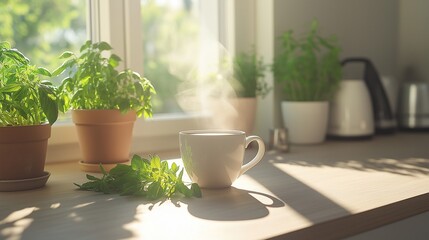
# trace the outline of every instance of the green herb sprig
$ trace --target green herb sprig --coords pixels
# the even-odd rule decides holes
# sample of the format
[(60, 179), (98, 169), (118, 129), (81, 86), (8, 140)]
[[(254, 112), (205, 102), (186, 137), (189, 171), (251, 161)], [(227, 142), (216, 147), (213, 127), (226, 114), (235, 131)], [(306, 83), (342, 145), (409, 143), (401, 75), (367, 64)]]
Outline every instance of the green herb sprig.
[(150, 200), (156, 200), (162, 198), (170, 198), (178, 192), (186, 197), (201, 197), (202, 193), (197, 183), (192, 183), (190, 187), (186, 186), (182, 179), (183, 173), (183, 168), (179, 173), (179, 167), (173, 162), (169, 168), (167, 161), (163, 161), (157, 156), (151, 156), (150, 160), (134, 155), (131, 161), (131, 165), (119, 164), (107, 173), (100, 163), (100, 168), (104, 176), (100, 178), (90, 175), (86, 175), (89, 181), (81, 185), (74, 183), (81, 190), (101, 192), (108, 194), (117, 193), (124, 195), (133, 195), (142, 196)]
[(265, 76), (265, 71), (267, 67), (263, 62), (262, 58), (258, 58), (254, 50), (250, 54), (243, 52), (236, 55), (233, 59), (233, 76), (235, 81), (232, 81), (232, 85), (236, 92), (237, 96), (242, 97), (247, 97), (252, 98), (258, 96), (265, 97), (271, 89), (269, 88), (267, 83), (264, 78)]
[(156, 93), (150, 81), (137, 73), (129, 69), (118, 71), (118, 67), (121, 61), (120, 57), (114, 54), (106, 54), (113, 48), (106, 42), (98, 42), (94, 43), (89, 40), (80, 47), (80, 54), (77, 55), (69, 51), (63, 52), (60, 58), (65, 60), (62, 65), (52, 72), (54, 77), (66, 72), (67, 77), (62, 82), (59, 87), (60, 93), (60, 110), (64, 112), (70, 109), (117, 109), (123, 112), (134, 110), (138, 116), (151, 117), (152, 115), (151, 95)]
[(49, 80), (43, 80), (43, 78), (50, 78), (51, 74), (48, 70), (42, 67), (37, 67), (31, 64), (30, 60), (25, 56), (19, 50), (12, 48), (8, 42), (0, 42), (0, 126), (15, 126), (38, 125), (48, 122), (52, 125), (58, 118), (57, 89)]
[(318, 20), (313, 20), (310, 31), (304, 37), (296, 38), (292, 30), (286, 32), (281, 36), (282, 50), (274, 60), (273, 71), (276, 81), (282, 84), (285, 95), (285, 100), (292, 101), (323, 101), (330, 100), (333, 96), (338, 88), (342, 73), (340, 61), (340, 48), (337, 39), (333, 36), (325, 38), (320, 36), (318, 30)]

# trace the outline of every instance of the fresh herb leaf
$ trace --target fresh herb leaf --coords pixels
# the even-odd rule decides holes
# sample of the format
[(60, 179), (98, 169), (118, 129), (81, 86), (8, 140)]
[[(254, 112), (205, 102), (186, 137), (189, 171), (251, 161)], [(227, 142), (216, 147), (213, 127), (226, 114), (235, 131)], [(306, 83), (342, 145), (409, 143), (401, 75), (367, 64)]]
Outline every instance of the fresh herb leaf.
[(196, 183), (192, 183), (190, 187), (186, 186), (182, 179), (183, 173), (183, 169), (177, 174), (179, 167), (173, 162), (169, 168), (167, 161), (163, 161), (157, 156), (151, 156), (149, 160), (135, 154), (131, 161), (131, 165), (119, 164), (107, 173), (100, 163), (100, 167), (103, 175), (100, 179), (91, 175), (87, 175), (88, 182), (81, 184), (74, 184), (81, 190), (109, 193), (115, 193), (123, 195), (133, 195), (145, 197), (151, 200), (156, 200), (162, 198), (170, 198), (176, 194), (181, 194), (186, 197), (203, 197), (199, 187)]
[(16, 49), (11, 49), (9, 43), (0, 41), (0, 126), (11, 126), (38, 125), (48, 122), (52, 124), (57, 120), (58, 114), (58, 107), (57, 88), (48, 81), (41, 78), (43, 77), (51, 77), (51, 73), (45, 68), (32, 65), (28, 58)]
[(49, 77), (51, 77), (51, 74), (46, 68), (40, 67), (38, 68), (37, 69), (37, 73), (44, 76)]
[(135, 155), (132, 157), (131, 164), (133, 170), (138, 170), (142, 168), (144, 164), (144, 162), (140, 156), (136, 155)]
[(62, 59), (71, 57), (73, 54), (72, 52), (68, 51), (64, 52), (60, 55), (60, 57), (58, 58)]
[(94, 176), (87, 174), (86, 176), (88, 180), (92, 180), (95, 181), (100, 180), (100, 179)]
[(191, 188), (192, 191), (194, 196), (197, 197), (202, 197), (202, 193), (200, 188), (198, 184), (194, 183), (192, 183)]

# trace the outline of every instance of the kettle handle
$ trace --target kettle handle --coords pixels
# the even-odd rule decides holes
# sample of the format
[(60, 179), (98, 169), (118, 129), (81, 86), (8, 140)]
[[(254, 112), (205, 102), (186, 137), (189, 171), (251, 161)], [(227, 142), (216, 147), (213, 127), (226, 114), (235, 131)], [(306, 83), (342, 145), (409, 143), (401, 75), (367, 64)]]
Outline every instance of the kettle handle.
[(394, 117), (388, 101), (387, 95), (382, 84), (380, 77), (374, 65), (368, 58), (360, 57), (345, 58), (341, 63), (342, 66), (352, 62), (360, 62), (364, 63), (365, 68), (364, 73), (364, 80), (368, 88), (371, 97), (373, 109), (374, 116), (376, 125), (376, 129), (378, 132), (382, 131), (386, 131), (393, 130), (394, 124)]

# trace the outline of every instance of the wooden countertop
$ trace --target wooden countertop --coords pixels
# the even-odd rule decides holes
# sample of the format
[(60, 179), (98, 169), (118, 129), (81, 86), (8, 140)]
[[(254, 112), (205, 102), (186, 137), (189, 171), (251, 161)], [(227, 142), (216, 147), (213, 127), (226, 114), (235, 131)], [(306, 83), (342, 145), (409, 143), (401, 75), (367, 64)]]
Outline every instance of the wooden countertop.
[[(152, 203), (138, 198), (77, 191), (72, 182), (83, 183), (86, 174), (79, 170), (76, 162), (46, 165), (46, 170), (52, 174), (45, 188), (28, 191), (0, 193), (0, 239), (187, 239), (264, 239), (274, 237), (285, 239), (336, 239), (349, 236), (424, 212), (429, 211), (429, 133), (398, 133), (393, 135), (379, 135), (368, 141), (328, 141), (321, 145), (307, 146), (292, 146), (290, 153), (267, 152), (262, 162), (237, 180), (230, 189), (214, 190), (203, 190), (203, 199), (176, 199), (169, 201)], [(251, 149), (247, 155), (255, 153)]]

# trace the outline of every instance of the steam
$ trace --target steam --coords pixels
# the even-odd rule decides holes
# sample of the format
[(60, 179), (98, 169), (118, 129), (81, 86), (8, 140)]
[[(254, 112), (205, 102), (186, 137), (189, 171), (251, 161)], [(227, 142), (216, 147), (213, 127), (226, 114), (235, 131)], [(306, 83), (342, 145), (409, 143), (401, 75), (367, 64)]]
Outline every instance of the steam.
[(181, 86), (182, 88), (177, 95), (177, 99), (179, 104), (185, 112), (192, 113), (198, 112), (208, 117), (209, 121), (204, 124), (203, 128), (220, 129), (229, 129), (234, 128), (234, 121), (238, 116), (237, 110), (235, 108), (231, 103), (231, 99), (235, 97), (235, 93), (227, 79), (220, 74), (218, 74), (212, 77), (197, 75), (196, 81), (188, 81)]
[[(176, 99), (178, 104), (184, 112), (192, 114), (204, 114), (206, 121), (200, 123), (200, 128), (211, 129), (237, 129), (244, 130), (239, 123), (245, 118), (237, 107), (235, 100), (237, 97), (234, 90), (237, 86), (233, 77), (233, 65), (232, 56), (225, 47), (220, 44), (215, 36), (210, 31), (209, 26), (214, 23), (203, 22), (199, 22), (198, 30), (199, 38), (192, 34), (186, 35), (180, 35), (172, 30), (174, 34), (170, 34), (170, 43), (174, 51), (170, 52), (168, 57), (169, 67), (169, 72), (183, 81), (178, 85)], [(234, 82), (234, 87), (230, 84)]]
[[(200, 59), (185, 75), (180, 71), (172, 73), (182, 77), (185, 81), (180, 84), (178, 89), (178, 93), (176, 97), (179, 105), (186, 113), (201, 113), (208, 117), (209, 121), (202, 123), (202, 128), (219, 129), (232, 129), (236, 128), (236, 122), (239, 116), (237, 110), (231, 102), (236, 96), (235, 92), (231, 84), (233, 77), (233, 72), (230, 55), (223, 46), (216, 42), (209, 42), (209, 46), (202, 49), (206, 51), (193, 52), (199, 54), (192, 59)], [(178, 70), (181, 68), (177, 67), (173, 70)]]

